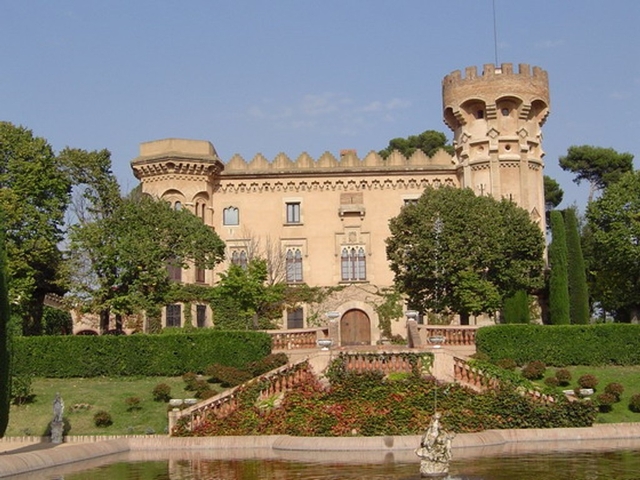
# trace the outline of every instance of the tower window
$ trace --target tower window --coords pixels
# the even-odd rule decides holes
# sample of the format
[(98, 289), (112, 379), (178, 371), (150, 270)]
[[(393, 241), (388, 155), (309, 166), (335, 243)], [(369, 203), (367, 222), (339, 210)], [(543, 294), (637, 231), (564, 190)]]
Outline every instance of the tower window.
[(247, 254), (245, 250), (239, 251), (235, 250), (232, 254), (231, 259), (231, 263), (235, 265), (239, 266), (244, 269), (247, 269), (248, 265), (248, 261)]
[(501, 111), (502, 115), (505, 116), (509, 116), (510, 112), (511, 111), (507, 108), (502, 108)]
[(238, 208), (234, 207), (228, 207), (223, 210), (223, 225), (239, 225), (239, 212)]
[(478, 110), (476, 113), (476, 118), (479, 119), (483, 119), (484, 117), (484, 110)]
[(301, 223), (301, 214), (300, 216), (301, 211), (300, 206), (301, 208), (300, 202), (287, 202), (286, 205), (286, 224), (297, 224)]

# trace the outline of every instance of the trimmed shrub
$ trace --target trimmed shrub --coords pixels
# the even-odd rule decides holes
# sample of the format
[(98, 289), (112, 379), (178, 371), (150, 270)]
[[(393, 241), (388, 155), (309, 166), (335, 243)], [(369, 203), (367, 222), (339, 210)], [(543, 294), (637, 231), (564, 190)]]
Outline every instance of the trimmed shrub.
[(112, 417), (107, 411), (101, 410), (96, 412), (93, 417), (94, 423), (96, 427), (107, 427), (113, 424)]
[(567, 386), (570, 384), (572, 376), (570, 371), (567, 369), (563, 368), (556, 370), (555, 377), (557, 378), (559, 386)]
[(570, 318), (572, 324), (588, 324), (590, 320), (589, 298), (585, 265), (581, 244), (577, 217), (575, 208), (569, 208), (564, 211), (564, 218), (566, 230), (566, 239), (568, 258), (567, 269), (568, 275)]
[(522, 372), (522, 376), (530, 380), (538, 380), (543, 378), (546, 371), (546, 365), (542, 361), (536, 360), (529, 363), (523, 367)]
[(595, 389), (598, 383), (598, 381), (597, 377), (591, 374), (586, 374), (581, 376), (578, 380), (578, 384), (581, 388), (590, 389)]
[(15, 405), (21, 405), (32, 402), (35, 396), (32, 390), (32, 375), (20, 375), (18, 376), (12, 376), (11, 381), (11, 394), (12, 400)]
[(617, 397), (615, 395), (608, 393), (602, 393), (597, 396), (596, 399), (599, 410), (604, 413), (611, 411), (613, 404), (617, 401)]
[(227, 388), (239, 385), (253, 378), (252, 374), (237, 368), (217, 364), (213, 364), (205, 369), (205, 374), (210, 377), (208, 381), (211, 383), (220, 383), (221, 386)]
[(619, 383), (614, 382), (607, 384), (604, 389), (604, 392), (612, 395), (616, 397), (616, 402), (620, 401), (621, 396), (624, 391), (624, 386)]
[(44, 377), (56, 378), (110, 376), (177, 376), (189, 371), (201, 372), (212, 362), (227, 366), (242, 367), (269, 354), (271, 350), (271, 337), (264, 332), (246, 331), (221, 331), (208, 329), (186, 333), (153, 335), (143, 334), (114, 336), (37, 336), (16, 338), (14, 342), (16, 374), (28, 373)]
[(605, 324), (571, 325), (501, 325), (482, 327), (476, 333), (476, 349), (488, 356), (490, 361), (494, 363), (503, 358), (512, 358), (519, 365), (524, 365), (533, 360), (542, 360), (548, 365), (559, 367), (571, 365), (640, 365), (640, 324), (606, 323)]
[(512, 296), (505, 299), (501, 319), (503, 323), (512, 324), (526, 324), (530, 323), (529, 298), (527, 292), (523, 290), (519, 290)]
[(183, 374), (182, 378), (186, 385), (185, 386), (185, 390), (190, 391), (195, 391), (196, 389), (196, 384), (198, 377), (196, 373), (192, 372), (188, 372), (184, 374)]
[(7, 255), (5, 243), (5, 227), (4, 222), (0, 222), (0, 437), (4, 436), (8, 425), (9, 419), (10, 404), (12, 395), (11, 380), (11, 375), (15, 373), (15, 366), (12, 354), (12, 344), (11, 331), (9, 327), (10, 317), (11, 319), (10, 310), (7, 268)]
[(261, 359), (250, 363), (246, 369), (250, 372), (253, 377), (259, 376), (272, 370), (284, 365), (288, 364), (288, 356), (284, 353), (280, 352), (275, 354), (272, 353)]
[(545, 378), (544, 383), (548, 386), (554, 388), (558, 386), (559, 386), (559, 382), (557, 378), (555, 376), (553, 377), (549, 377)]
[(128, 411), (132, 411), (141, 409), (141, 399), (138, 397), (133, 396), (125, 399), (125, 404), (127, 405), (127, 409)]
[(634, 412), (636, 413), (640, 413), (640, 394), (634, 394), (631, 398), (629, 404), (629, 409)]
[(171, 390), (170, 386), (165, 383), (160, 383), (155, 386), (152, 392), (153, 397), (154, 401), (163, 402), (168, 402), (171, 398)]
[(509, 371), (513, 371), (517, 368), (517, 364), (516, 363), (513, 359), (506, 358), (498, 361), (496, 364), (499, 367)]
[(548, 249), (550, 271), (548, 289), (549, 287), (549, 322), (554, 325), (570, 324), (570, 316), (569, 292), (567, 259), (568, 255), (566, 239), (566, 233), (564, 221), (561, 212), (553, 209), (550, 214), (550, 228), (552, 236), (552, 241)]

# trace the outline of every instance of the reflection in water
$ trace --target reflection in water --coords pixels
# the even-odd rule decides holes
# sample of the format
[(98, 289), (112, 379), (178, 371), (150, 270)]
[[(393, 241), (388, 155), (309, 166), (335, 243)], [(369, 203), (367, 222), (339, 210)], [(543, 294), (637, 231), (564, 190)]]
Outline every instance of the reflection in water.
[[(81, 472), (51, 475), (40, 474), (39, 478), (73, 480), (268, 480), (349, 480), (353, 479), (386, 480), (419, 480), (419, 462), (384, 462), (373, 464), (299, 462), (274, 459), (239, 459), (229, 460), (195, 458), (174, 460), (137, 462), (121, 461)], [(627, 450), (594, 453), (584, 452), (488, 457), (478, 457), (452, 461), (449, 479), (472, 480), (505, 480), (524, 479), (547, 480), (631, 480), (640, 479), (640, 450)]]

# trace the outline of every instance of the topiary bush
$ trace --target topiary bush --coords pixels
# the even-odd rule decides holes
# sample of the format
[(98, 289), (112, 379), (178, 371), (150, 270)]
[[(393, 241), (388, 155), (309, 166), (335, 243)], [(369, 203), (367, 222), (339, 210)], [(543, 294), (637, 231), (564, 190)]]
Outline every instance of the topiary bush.
[(186, 385), (185, 386), (185, 390), (188, 391), (195, 391), (196, 389), (196, 383), (198, 379), (198, 375), (196, 373), (192, 372), (188, 372), (184, 374), (183, 374), (182, 378)]
[(598, 381), (597, 377), (591, 374), (586, 374), (581, 376), (578, 380), (578, 385), (582, 388), (587, 389), (591, 389), (595, 390), (596, 387), (598, 383)]
[(160, 383), (155, 386), (152, 392), (153, 397), (154, 401), (163, 402), (168, 402), (171, 398), (171, 390), (170, 386), (165, 383)]
[(568, 369), (564, 368), (561, 368), (556, 371), (555, 375), (557, 379), (560, 386), (567, 386), (570, 384), (572, 377), (571, 373)]
[(614, 403), (618, 401), (616, 396), (612, 394), (608, 393), (601, 393), (596, 398), (597, 404), (600, 412), (605, 413), (610, 412)]
[(517, 368), (517, 366), (516, 362), (512, 359), (508, 358), (503, 358), (505, 359), (501, 359), (495, 364), (498, 366), (506, 370), (513, 371)]
[(113, 424), (112, 417), (107, 411), (101, 410), (96, 412), (93, 417), (94, 423), (96, 427), (107, 427)]
[(554, 375), (553, 377), (549, 377), (545, 378), (544, 383), (548, 386), (554, 388), (559, 386), (559, 382), (557, 378)]
[(616, 402), (619, 402), (621, 396), (624, 391), (624, 387), (621, 383), (614, 382), (607, 384), (604, 389), (604, 392), (611, 395), (615, 396), (616, 400)]
[(125, 399), (125, 403), (127, 406), (127, 410), (130, 411), (138, 410), (142, 408), (140, 404), (141, 404), (141, 400), (139, 397), (133, 396)]
[(534, 360), (525, 365), (522, 370), (522, 376), (530, 380), (538, 380), (543, 378), (546, 371), (546, 366), (543, 362), (538, 360)]
[(634, 412), (636, 413), (640, 413), (640, 394), (633, 394), (631, 398), (629, 404), (629, 409)]

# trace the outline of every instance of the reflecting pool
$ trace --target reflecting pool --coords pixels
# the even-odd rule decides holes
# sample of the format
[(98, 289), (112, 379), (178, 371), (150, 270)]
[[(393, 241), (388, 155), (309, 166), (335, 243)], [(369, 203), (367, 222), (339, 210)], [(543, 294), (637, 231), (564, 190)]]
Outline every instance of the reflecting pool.
[[(357, 463), (359, 453), (353, 453), (353, 462), (338, 461), (332, 462), (323, 457), (319, 463), (306, 459), (302, 462), (286, 459), (273, 459), (248, 458), (226, 459), (205, 458), (206, 454), (191, 455), (182, 451), (183, 459), (171, 453), (171, 459), (138, 461), (133, 454), (122, 454), (91, 461), (95, 464), (77, 464), (15, 477), (16, 479), (81, 480), (237, 480), (321, 480), (326, 479), (419, 480), (419, 462), (404, 456), (398, 460), (392, 455), (382, 456), (379, 463)], [(472, 480), (509, 480), (520, 479), (553, 480), (565, 479), (576, 480), (640, 480), (640, 449), (629, 450), (595, 451), (565, 451), (561, 453), (544, 453), (492, 456), (477, 456), (452, 460), (449, 479)]]

